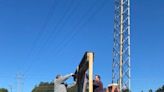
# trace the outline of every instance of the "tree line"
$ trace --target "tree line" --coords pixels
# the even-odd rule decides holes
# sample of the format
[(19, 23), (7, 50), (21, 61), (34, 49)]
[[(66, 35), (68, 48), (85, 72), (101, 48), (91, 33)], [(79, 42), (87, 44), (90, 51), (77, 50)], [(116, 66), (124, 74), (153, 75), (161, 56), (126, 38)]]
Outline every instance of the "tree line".
[(150, 88), (149, 92), (164, 92), (164, 84), (163, 86), (154, 91), (151, 89)]
[[(52, 82), (48, 83), (50, 82), (40, 82), (38, 86), (37, 84), (32, 90), (32, 92), (54, 92), (54, 83)], [(163, 86), (153, 91), (152, 89), (148, 89), (150, 90), (148, 92), (164, 92), (164, 84)], [(127, 89), (122, 91), (125, 92), (133, 92)], [(69, 91), (67, 92), (72, 92), (73, 89), (69, 89)], [(7, 91), (0, 91), (1, 92), (9, 92)], [(142, 92), (146, 92), (148, 91), (140, 91)]]
[[(35, 86), (32, 90), (32, 92), (54, 92), (54, 83), (52, 82), (48, 83), (50, 82), (40, 82), (40, 84)], [(148, 92), (164, 92), (164, 84), (163, 86), (159, 88), (154, 91), (151, 89), (150, 88)], [(10, 92), (5, 88), (0, 88), (0, 92)], [(122, 92), (131, 92), (129, 90), (125, 90)], [(70, 92), (72, 92), (71, 89)], [(140, 91), (143, 92), (145, 91)]]
[(4, 88), (0, 88), (0, 92), (8, 92), (8, 90)]

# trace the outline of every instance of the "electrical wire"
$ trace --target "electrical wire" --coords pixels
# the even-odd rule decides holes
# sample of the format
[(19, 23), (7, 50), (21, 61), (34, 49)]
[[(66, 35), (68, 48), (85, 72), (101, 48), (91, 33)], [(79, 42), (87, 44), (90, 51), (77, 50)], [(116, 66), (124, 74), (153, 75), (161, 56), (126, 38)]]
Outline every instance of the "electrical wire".
[[(106, 3), (107, 5), (108, 0), (104, 0), (102, 3), (101, 2), (99, 7), (96, 6), (90, 7), (90, 9), (88, 10), (89, 11), (84, 14), (79, 22), (80, 23), (73, 27), (75, 28), (72, 29), (73, 31), (69, 39), (67, 38), (66, 38), (62, 41), (60, 42), (63, 42), (61, 46), (63, 47), (59, 47), (56, 52), (59, 53), (56, 55), (60, 55), (62, 53), (62, 49), (66, 47), (68, 44), (69, 46), (69, 44), (79, 32), (80, 31), (75, 31), (81, 29), (83, 27), (88, 24), (89, 21), (102, 9), (105, 5)], [(93, 5), (97, 4), (99, 0), (97, 0)], [(96, 7), (98, 8), (94, 11), (92, 10)], [(87, 14), (89, 14), (90, 12), (90, 16), (87, 16)], [(87, 20), (84, 20), (85, 19)]]
[[(55, 11), (58, 4), (58, 2), (55, 2), (55, 0), (54, 1), (52, 5), (52, 7), (50, 7), (48, 14), (44, 23), (42, 27), (41, 28), (41, 29), (37, 35), (36, 39), (33, 41), (33, 45), (30, 49), (30, 53), (26, 56), (28, 57), (26, 61), (27, 61), (31, 60), (29, 59), (32, 58), (34, 52), (38, 42), (38, 40), (40, 40), (42, 35), (45, 35), (43, 34), (48, 24), (53, 16)], [(32, 63), (30, 63), (24, 73), (25, 75), (27, 73), (32, 65)]]

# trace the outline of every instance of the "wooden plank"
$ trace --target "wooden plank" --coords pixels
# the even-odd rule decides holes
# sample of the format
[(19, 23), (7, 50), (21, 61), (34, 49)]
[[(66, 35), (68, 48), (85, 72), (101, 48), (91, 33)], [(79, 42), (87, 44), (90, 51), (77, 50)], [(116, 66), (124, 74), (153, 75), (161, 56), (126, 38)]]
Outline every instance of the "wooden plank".
[[(88, 88), (89, 88), (87, 92), (90, 91), (88, 92), (93, 92), (93, 59), (94, 57), (93, 52), (86, 52), (83, 57), (75, 72), (76, 76), (77, 75), (75, 79), (77, 82), (77, 83), (76, 87), (74, 87), (71, 89), (69, 89), (69, 92), (86, 92), (86, 90), (82, 90)], [(88, 77), (89, 87), (87, 87), (87, 84), (85, 79), (86, 77), (86, 73), (88, 70)]]
[(89, 52), (88, 54), (87, 52), (87, 57), (89, 64), (89, 92), (93, 92), (93, 53)]

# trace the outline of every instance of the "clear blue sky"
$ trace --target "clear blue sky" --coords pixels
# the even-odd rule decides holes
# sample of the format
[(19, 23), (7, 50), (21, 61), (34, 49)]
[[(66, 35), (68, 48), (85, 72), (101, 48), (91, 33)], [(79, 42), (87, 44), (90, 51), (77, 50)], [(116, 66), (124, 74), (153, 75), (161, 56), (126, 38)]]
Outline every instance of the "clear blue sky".
[[(75, 71), (75, 68), (79, 63), (85, 51), (94, 51), (95, 53), (94, 74), (100, 74), (105, 87), (111, 82), (112, 70), (112, 58), (113, 36), (113, 32), (114, 4), (114, 0), (0, 0), (0, 70), (0, 87), (10, 88), (9, 87), (11, 84), (13, 88), (13, 92), (16, 92), (17, 87), (16, 74), (20, 73), (24, 74), (24, 79), (23, 92), (31, 92), (32, 88), (37, 84), (42, 81), (52, 81), (56, 74), (66, 74)], [(164, 0), (131, 0), (131, 72), (132, 79), (131, 80), (132, 92), (140, 92), (142, 89), (146, 92), (150, 88), (156, 89), (157, 88), (164, 84), (164, 71), (163, 67), (164, 63), (163, 61), (164, 43), (164, 11)]]

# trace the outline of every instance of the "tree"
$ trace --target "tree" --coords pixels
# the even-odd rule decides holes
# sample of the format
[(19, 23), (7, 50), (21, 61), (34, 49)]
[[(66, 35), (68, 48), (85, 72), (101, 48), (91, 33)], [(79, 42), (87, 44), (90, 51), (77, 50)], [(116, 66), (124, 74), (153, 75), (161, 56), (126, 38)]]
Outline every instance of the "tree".
[[(54, 83), (52, 81), (51, 83), (47, 82), (40, 82), (38, 86), (37, 84), (32, 90), (32, 92), (54, 92)], [(74, 92), (74, 89), (75, 91), (77, 86), (73, 86), (75, 87), (72, 87), (68, 89), (67, 88), (68, 92)]]
[(130, 90), (128, 89), (123, 89), (122, 92), (130, 92)]
[(8, 92), (8, 90), (4, 88), (0, 88), (0, 92)]
[(153, 92), (153, 90), (151, 89), (149, 89), (149, 92)]
[(54, 83), (44, 82), (40, 82), (40, 84), (39, 85), (34, 87), (32, 90), (32, 92), (54, 92)]
[(164, 84), (163, 86), (157, 89), (156, 92), (164, 92)]

